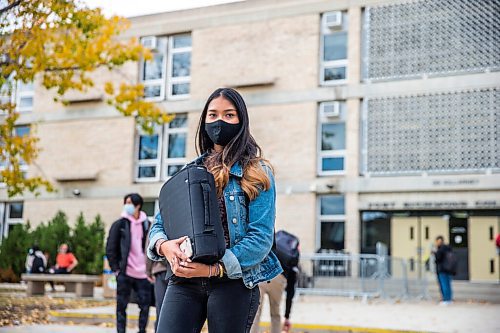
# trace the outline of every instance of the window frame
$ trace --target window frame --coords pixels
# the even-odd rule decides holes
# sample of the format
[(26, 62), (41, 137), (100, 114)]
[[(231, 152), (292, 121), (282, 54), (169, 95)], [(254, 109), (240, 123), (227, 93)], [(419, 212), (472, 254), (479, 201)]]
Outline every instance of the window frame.
[[(34, 97), (35, 93), (34, 82), (27, 83), (32, 85), (34, 89), (30, 90), (23, 90), (21, 89), (21, 85), (25, 83), (18, 81), (17, 80), (16, 84), (16, 88), (14, 93), (15, 97), (14, 101), (16, 105), (16, 111), (21, 113), (28, 112), (32, 112), (34, 108)], [(21, 99), (26, 97), (32, 99), (32, 105), (28, 107), (21, 107), (20, 104)]]
[[(321, 106), (326, 103), (330, 103), (333, 101), (325, 101), (318, 103), (317, 120), (318, 118), (317, 135), (317, 172), (318, 176), (328, 176), (345, 175), (346, 173), (347, 138), (346, 126), (347, 110), (346, 102), (341, 100), (335, 101), (341, 103), (340, 108), (340, 115), (332, 120), (321, 115)], [(340, 124), (344, 124), (344, 133), (345, 137), (344, 139), (345, 145), (344, 149), (332, 150), (322, 150), (322, 141), (323, 129), (322, 131), (323, 124)], [(343, 158), (343, 164), (344, 168), (341, 170), (323, 170), (322, 164), (324, 158), (337, 158), (339, 157)]]
[(168, 37), (164, 36), (154, 36), (158, 39), (167, 39), (164, 50), (158, 49), (155, 51), (151, 50), (152, 53), (163, 53), (163, 58), (161, 66), (162, 74), (162, 78), (158, 79), (147, 80), (143, 80), (145, 72), (144, 69), (146, 61), (144, 59), (140, 62), (140, 66), (139, 79), (140, 83), (144, 85), (144, 88), (151, 86), (160, 86), (160, 96), (152, 97), (144, 97), (144, 100), (152, 102), (164, 101), (165, 97), (165, 93), (167, 76), (167, 69), (168, 69), (167, 65), (168, 47), (167, 48), (168, 42)]
[[(189, 118), (188, 113), (179, 113), (178, 116), (186, 117), (186, 122), (184, 127), (174, 128), (169, 127), (172, 122), (162, 125), (164, 126), (156, 126), (154, 134), (158, 134), (158, 139), (157, 158), (153, 160), (139, 160), (140, 138), (142, 136), (148, 136), (139, 127), (137, 130), (135, 135), (134, 162), (134, 182), (139, 183), (143, 183), (164, 181), (169, 179), (168, 171), (168, 167), (172, 165), (187, 164), (187, 141), (189, 130), (188, 122)], [(179, 158), (168, 158), (169, 138), (169, 134), (186, 134), (185, 157)], [(157, 167), (155, 177), (139, 177), (139, 168), (151, 166)]]
[[(169, 127), (171, 123), (165, 124), (163, 129), (165, 138), (164, 139), (164, 149), (162, 152), (163, 156), (162, 160), (163, 164), (162, 169), (162, 179), (166, 180), (172, 177), (168, 175), (168, 167), (172, 165), (187, 164), (187, 145), (188, 123), (187, 125), (188, 118), (188, 114), (180, 114), (186, 117), (186, 127), (172, 128)], [(169, 134), (186, 134), (185, 156), (181, 158), (168, 158), (169, 140)]]
[[(337, 193), (335, 194), (326, 194), (318, 195), (317, 198), (316, 208), (317, 210), (317, 218), (316, 247), (318, 250), (322, 250), (321, 243), (321, 229), (323, 223), (333, 222), (340, 223), (344, 223), (344, 249), (345, 247), (345, 229), (346, 225), (345, 204), (345, 195), (341, 193)], [(330, 196), (344, 197), (344, 214), (326, 215), (321, 215), (321, 198)]]
[[(341, 11), (342, 15), (342, 28), (338, 30), (333, 30), (333, 31), (326, 26), (326, 14), (331, 12), (325, 12), (321, 14), (320, 39), (320, 73), (319, 82), (320, 80), (320, 85), (324, 86), (339, 85), (346, 84), (348, 80), (348, 42), (349, 38), (348, 25), (348, 16), (346, 11)], [(325, 52), (324, 37), (328, 35), (334, 35), (341, 33), (346, 33), (347, 37), (346, 46), (346, 59), (333, 60), (325, 61), (324, 56)], [(325, 80), (325, 70), (329, 68), (345, 68), (345, 78), (341, 80)]]
[(25, 223), (23, 217), (19, 218), (11, 218), (9, 217), (10, 213), (11, 205), (17, 203), (21, 203), (23, 206), (23, 214), (21, 215), (24, 215), (24, 202), (22, 201), (13, 201), (11, 202), (7, 202), (3, 203), (5, 212), (3, 222), (3, 227), (2, 234), (3, 238), (4, 238), (8, 237), (9, 227), (11, 225), (21, 224)]
[[(179, 95), (173, 95), (173, 86), (176, 84), (191, 83), (191, 65), (190, 68), (190, 75), (181, 77), (173, 77), (173, 59), (175, 54), (189, 52), (191, 58), (192, 54), (192, 45), (188, 47), (174, 48), (173, 43), (175, 37), (189, 36), (191, 39), (192, 37), (191, 34), (184, 34), (180, 34), (172, 35), (168, 37), (168, 62), (167, 73), (167, 100), (181, 100), (189, 98), (190, 94), (191, 93)], [(190, 42), (192, 43), (192, 38)]]
[[(135, 140), (135, 151), (134, 155), (135, 157), (135, 161), (134, 176), (135, 182), (156, 182), (160, 181), (161, 169), (161, 162), (162, 156), (161, 156), (163, 140), (163, 132), (162, 127), (156, 126), (155, 131), (153, 135), (158, 134), (158, 139), (157, 158), (153, 159), (143, 160), (139, 159), (140, 145), (140, 140), (141, 136), (150, 136), (143, 132), (142, 130), (138, 129)], [(152, 166), (156, 167), (155, 177), (139, 177), (139, 171), (140, 167), (150, 167)]]

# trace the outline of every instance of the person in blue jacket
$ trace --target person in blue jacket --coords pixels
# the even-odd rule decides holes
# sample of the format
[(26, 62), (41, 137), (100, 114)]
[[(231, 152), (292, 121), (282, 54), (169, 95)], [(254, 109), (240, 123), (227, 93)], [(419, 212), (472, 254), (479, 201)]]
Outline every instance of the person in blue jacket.
[(262, 157), (260, 148), (250, 133), (248, 112), (243, 98), (236, 90), (229, 88), (219, 88), (210, 95), (202, 111), (197, 132), (197, 152), (201, 155), (193, 163), (205, 165), (214, 177), (217, 189), (219, 207), (226, 244), (226, 251), (221, 261), (213, 265), (192, 262), (180, 249), (180, 244), (187, 238), (169, 239), (164, 229), (161, 215), (157, 215), (150, 231), (149, 258), (156, 261), (167, 260), (170, 266), (171, 274), (167, 274), (169, 281), (161, 310), (157, 331), (173, 333), (200, 332), (207, 319), (209, 332), (224, 333), (249, 332), (259, 305), (259, 282), (269, 281), (281, 273), (282, 269), (275, 254), (271, 252), (274, 234), (276, 192), (273, 170), (269, 162)]

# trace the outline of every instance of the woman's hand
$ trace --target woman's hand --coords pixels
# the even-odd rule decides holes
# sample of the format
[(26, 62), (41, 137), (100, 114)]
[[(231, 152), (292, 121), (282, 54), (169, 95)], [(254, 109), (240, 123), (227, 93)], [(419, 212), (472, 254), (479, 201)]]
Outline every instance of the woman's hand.
[(204, 264), (200, 263), (180, 261), (178, 258), (174, 258), (172, 268), (173, 273), (177, 276), (186, 278), (203, 277), (208, 277), (210, 272), (209, 265)]
[(171, 267), (173, 267), (174, 261), (173, 263), (174, 258), (180, 259), (182, 261), (191, 262), (191, 260), (187, 257), (185, 253), (180, 250), (180, 244), (189, 237), (185, 236), (177, 239), (171, 240), (166, 241), (162, 243), (160, 247), (160, 251), (166, 258), (170, 264)]

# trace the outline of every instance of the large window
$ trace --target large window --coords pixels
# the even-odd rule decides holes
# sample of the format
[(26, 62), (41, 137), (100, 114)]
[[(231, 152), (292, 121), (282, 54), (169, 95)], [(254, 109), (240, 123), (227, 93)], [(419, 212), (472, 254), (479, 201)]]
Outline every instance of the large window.
[(135, 175), (136, 181), (158, 181), (161, 179), (166, 179), (182, 167), (186, 162), (187, 115), (183, 114), (179, 114), (169, 123), (162, 127), (158, 127), (153, 135), (147, 135), (139, 133), (136, 143), (137, 150), (136, 155), (136, 173)]
[(338, 250), (343, 250), (345, 246), (344, 241), (345, 201), (343, 195), (323, 195), (319, 197), (319, 228), (318, 245), (321, 250), (329, 249)]
[(499, 0), (483, 1), (457, 0), (421, 0), (419, 1), (406, 1), (399, 3), (378, 5), (373, 7), (367, 7), (365, 12), (364, 37), (365, 60), (364, 77), (370, 81), (395, 80), (433, 76), (453, 75), (498, 70), (500, 69), (500, 33), (500, 22), (499, 18), (500, 4)]
[(4, 238), (8, 236), (9, 232), (15, 225), (23, 223), (23, 213), (24, 207), (23, 202), (9, 202), (5, 203), (0, 203), (0, 220), (2, 223), (2, 232), (1, 234)]
[(321, 57), (320, 80), (321, 84), (336, 84), (345, 82), (347, 75), (347, 13), (338, 11), (323, 13), (321, 21), (321, 36), (320, 51)]
[(459, 173), (496, 172), (500, 171), (500, 119), (499, 115), (500, 97), (500, 88), (486, 88), (485, 89), (433, 94), (409, 95), (368, 99), (364, 104), (362, 121), (363, 129), (363, 155), (362, 172), (366, 175), (402, 175), (432, 173)]
[(190, 92), (191, 43), (191, 36), (187, 34), (164, 37), (149, 36), (141, 38), (142, 44), (152, 50), (152, 59), (147, 61), (142, 61), (141, 72), (141, 81), (144, 85), (145, 98), (152, 101), (160, 101), (166, 99), (180, 99), (188, 97)]
[(323, 102), (319, 104), (318, 153), (318, 175), (328, 175), (343, 174), (345, 169), (346, 139), (345, 126), (346, 110), (346, 106), (345, 102), (337, 101), (331, 102)]

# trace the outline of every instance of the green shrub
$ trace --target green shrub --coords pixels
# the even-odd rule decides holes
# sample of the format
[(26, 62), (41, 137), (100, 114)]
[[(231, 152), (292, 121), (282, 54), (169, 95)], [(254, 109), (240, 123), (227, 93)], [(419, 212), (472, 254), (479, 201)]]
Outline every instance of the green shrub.
[(100, 274), (103, 268), (104, 244), (104, 224), (99, 215), (95, 219), (91, 224), (87, 225), (82, 214), (80, 214), (72, 234), (71, 243), (74, 255), (75, 255), (79, 262), (78, 266), (75, 268), (75, 272), (86, 274)]
[[(19, 278), (21, 274), (25, 272), (25, 262), (29, 247), (34, 245), (38, 245), (41, 251), (49, 253), (48, 267), (55, 265), (55, 261), (59, 245), (66, 242), (80, 263), (75, 269), (75, 273), (88, 274), (101, 274), (103, 265), (104, 245), (105, 227), (100, 215), (96, 216), (93, 222), (89, 224), (85, 223), (82, 212), (79, 216), (73, 228), (68, 225), (68, 219), (66, 214), (60, 211), (47, 224), (43, 223), (39, 224), (34, 230), (31, 230), (29, 222), (24, 225), (15, 225), (9, 233), (8, 237), (3, 240), (0, 246), (0, 272), (12, 271)], [(0, 274), (0, 282), (8, 279), (2, 276), (9, 276), (8, 280), (12, 282), (12, 274)]]

